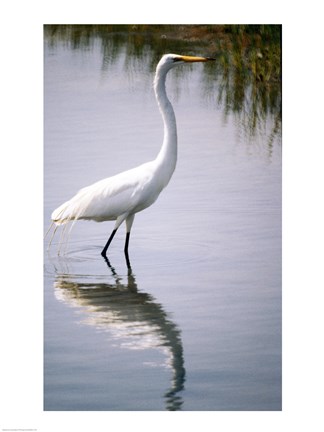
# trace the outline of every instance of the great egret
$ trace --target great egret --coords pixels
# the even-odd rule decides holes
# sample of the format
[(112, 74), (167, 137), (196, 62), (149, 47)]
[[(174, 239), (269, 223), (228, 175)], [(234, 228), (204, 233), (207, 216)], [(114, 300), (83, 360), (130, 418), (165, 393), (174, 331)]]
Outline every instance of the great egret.
[(129, 266), (128, 250), (130, 234), (135, 214), (152, 205), (156, 200), (161, 192), (168, 184), (175, 169), (177, 158), (177, 131), (175, 114), (166, 93), (165, 83), (168, 71), (174, 67), (183, 63), (204, 62), (215, 59), (207, 57), (201, 57), (167, 54), (162, 57), (157, 66), (154, 81), (154, 88), (156, 99), (164, 122), (164, 137), (162, 146), (155, 160), (143, 164), (135, 168), (97, 182), (80, 190), (76, 195), (53, 211), (51, 218), (56, 227), (52, 239), (58, 226), (81, 219), (86, 220), (93, 220), (98, 222), (116, 220), (115, 226), (108, 240), (101, 253), (102, 257), (106, 257), (107, 250), (120, 225), (126, 221), (126, 238), (124, 250), (127, 262)]

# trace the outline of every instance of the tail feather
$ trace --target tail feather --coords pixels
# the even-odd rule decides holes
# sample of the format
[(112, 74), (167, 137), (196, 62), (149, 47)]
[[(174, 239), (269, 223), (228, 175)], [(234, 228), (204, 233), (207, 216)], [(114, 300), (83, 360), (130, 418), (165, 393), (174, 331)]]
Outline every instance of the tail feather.
[(77, 217), (74, 207), (76, 206), (71, 205), (70, 201), (67, 201), (52, 212), (51, 218), (56, 225), (61, 225), (65, 224), (70, 221), (77, 218), (76, 215)]
[(86, 213), (94, 198), (90, 192), (89, 194), (89, 187), (82, 189), (72, 198), (64, 203), (52, 212), (51, 218), (56, 225), (62, 225), (67, 223), (73, 220), (77, 220), (83, 217)]

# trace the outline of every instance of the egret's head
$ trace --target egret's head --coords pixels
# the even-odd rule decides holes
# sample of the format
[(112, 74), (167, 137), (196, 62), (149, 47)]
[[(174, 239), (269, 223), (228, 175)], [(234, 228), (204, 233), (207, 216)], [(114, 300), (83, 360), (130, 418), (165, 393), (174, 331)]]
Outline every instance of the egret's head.
[(172, 68), (180, 64), (186, 63), (199, 62), (204, 62), (212, 60), (216, 60), (214, 58), (206, 57), (187, 56), (174, 54), (165, 54), (161, 59), (158, 64), (157, 68), (167, 71)]

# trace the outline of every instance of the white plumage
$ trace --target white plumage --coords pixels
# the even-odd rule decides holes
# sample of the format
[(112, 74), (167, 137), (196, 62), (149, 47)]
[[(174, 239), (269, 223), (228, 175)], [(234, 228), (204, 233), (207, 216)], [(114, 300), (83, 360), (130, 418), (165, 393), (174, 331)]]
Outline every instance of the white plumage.
[(167, 72), (175, 66), (187, 62), (202, 62), (213, 59), (202, 57), (182, 56), (174, 54), (166, 54), (161, 59), (157, 66), (154, 82), (154, 88), (157, 101), (164, 123), (164, 140), (160, 151), (155, 160), (143, 164), (137, 167), (97, 182), (80, 190), (76, 195), (53, 211), (51, 219), (57, 226), (81, 219), (86, 220), (93, 220), (98, 222), (116, 220), (114, 229), (108, 241), (101, 254), (105, 257), (108, 248), (117, 230), (122, 222), (126, 221), (127, 234), (126, 235), (125, 252), (127, 264), (129, 265), (128, 252), (128, 246), (130, 233), (135, 214), (145, 209), (154, 203), (162, 190), (166, 187), (175, 169), (177, 157), (177, 137), (176, 120), (172, 106), (166, 94), (165, 84)]
[(104, 179), (82, 189), (72, 198), (56, 209), (52, 214), (51, 218), (56, 224), (60, 225), (75, 219), (94, 220), (98, 222), (114, 220), (123, 215), (127, 216), (130, 212), (135, 213), (147, 207), (153, 203), (157, 197), (158, 186), (154, 174), (154, 161), (142, 165), (133, 169), (126, 171), (109, 178)]

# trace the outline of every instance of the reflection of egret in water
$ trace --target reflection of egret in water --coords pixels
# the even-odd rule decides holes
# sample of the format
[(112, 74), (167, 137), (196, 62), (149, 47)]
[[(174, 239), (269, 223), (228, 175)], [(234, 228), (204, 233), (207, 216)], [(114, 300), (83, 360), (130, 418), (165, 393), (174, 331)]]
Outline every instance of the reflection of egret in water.
[(178, 393), (184, 388), (185, 374), (183, 355), (183, 350), (180, 332), (176, 325), (171, 321), (161, 304), (158, 304), (150, 294), (139, 292), (132, 270), (128, 269), (127, 283), (123, 283), (122, 277), (118, 276), (108, 260), (106, 260), (114, 278), (114, 283), (89, 282), (89, 276), (83, 276), (67, 274), (57, 274), (54, 285), (56, 298), (74, 307), (83, 307), (86, 318), (83, 322), (93, 326), (100, 330), (109, 332), (119, 345), (128, 349), (159, 349), (167, 356), (166, 366), (172, 368), (172, 379), (171, 386), (165, 394), (166, 409), (171, 410), (180, 410), (183, 402)]

